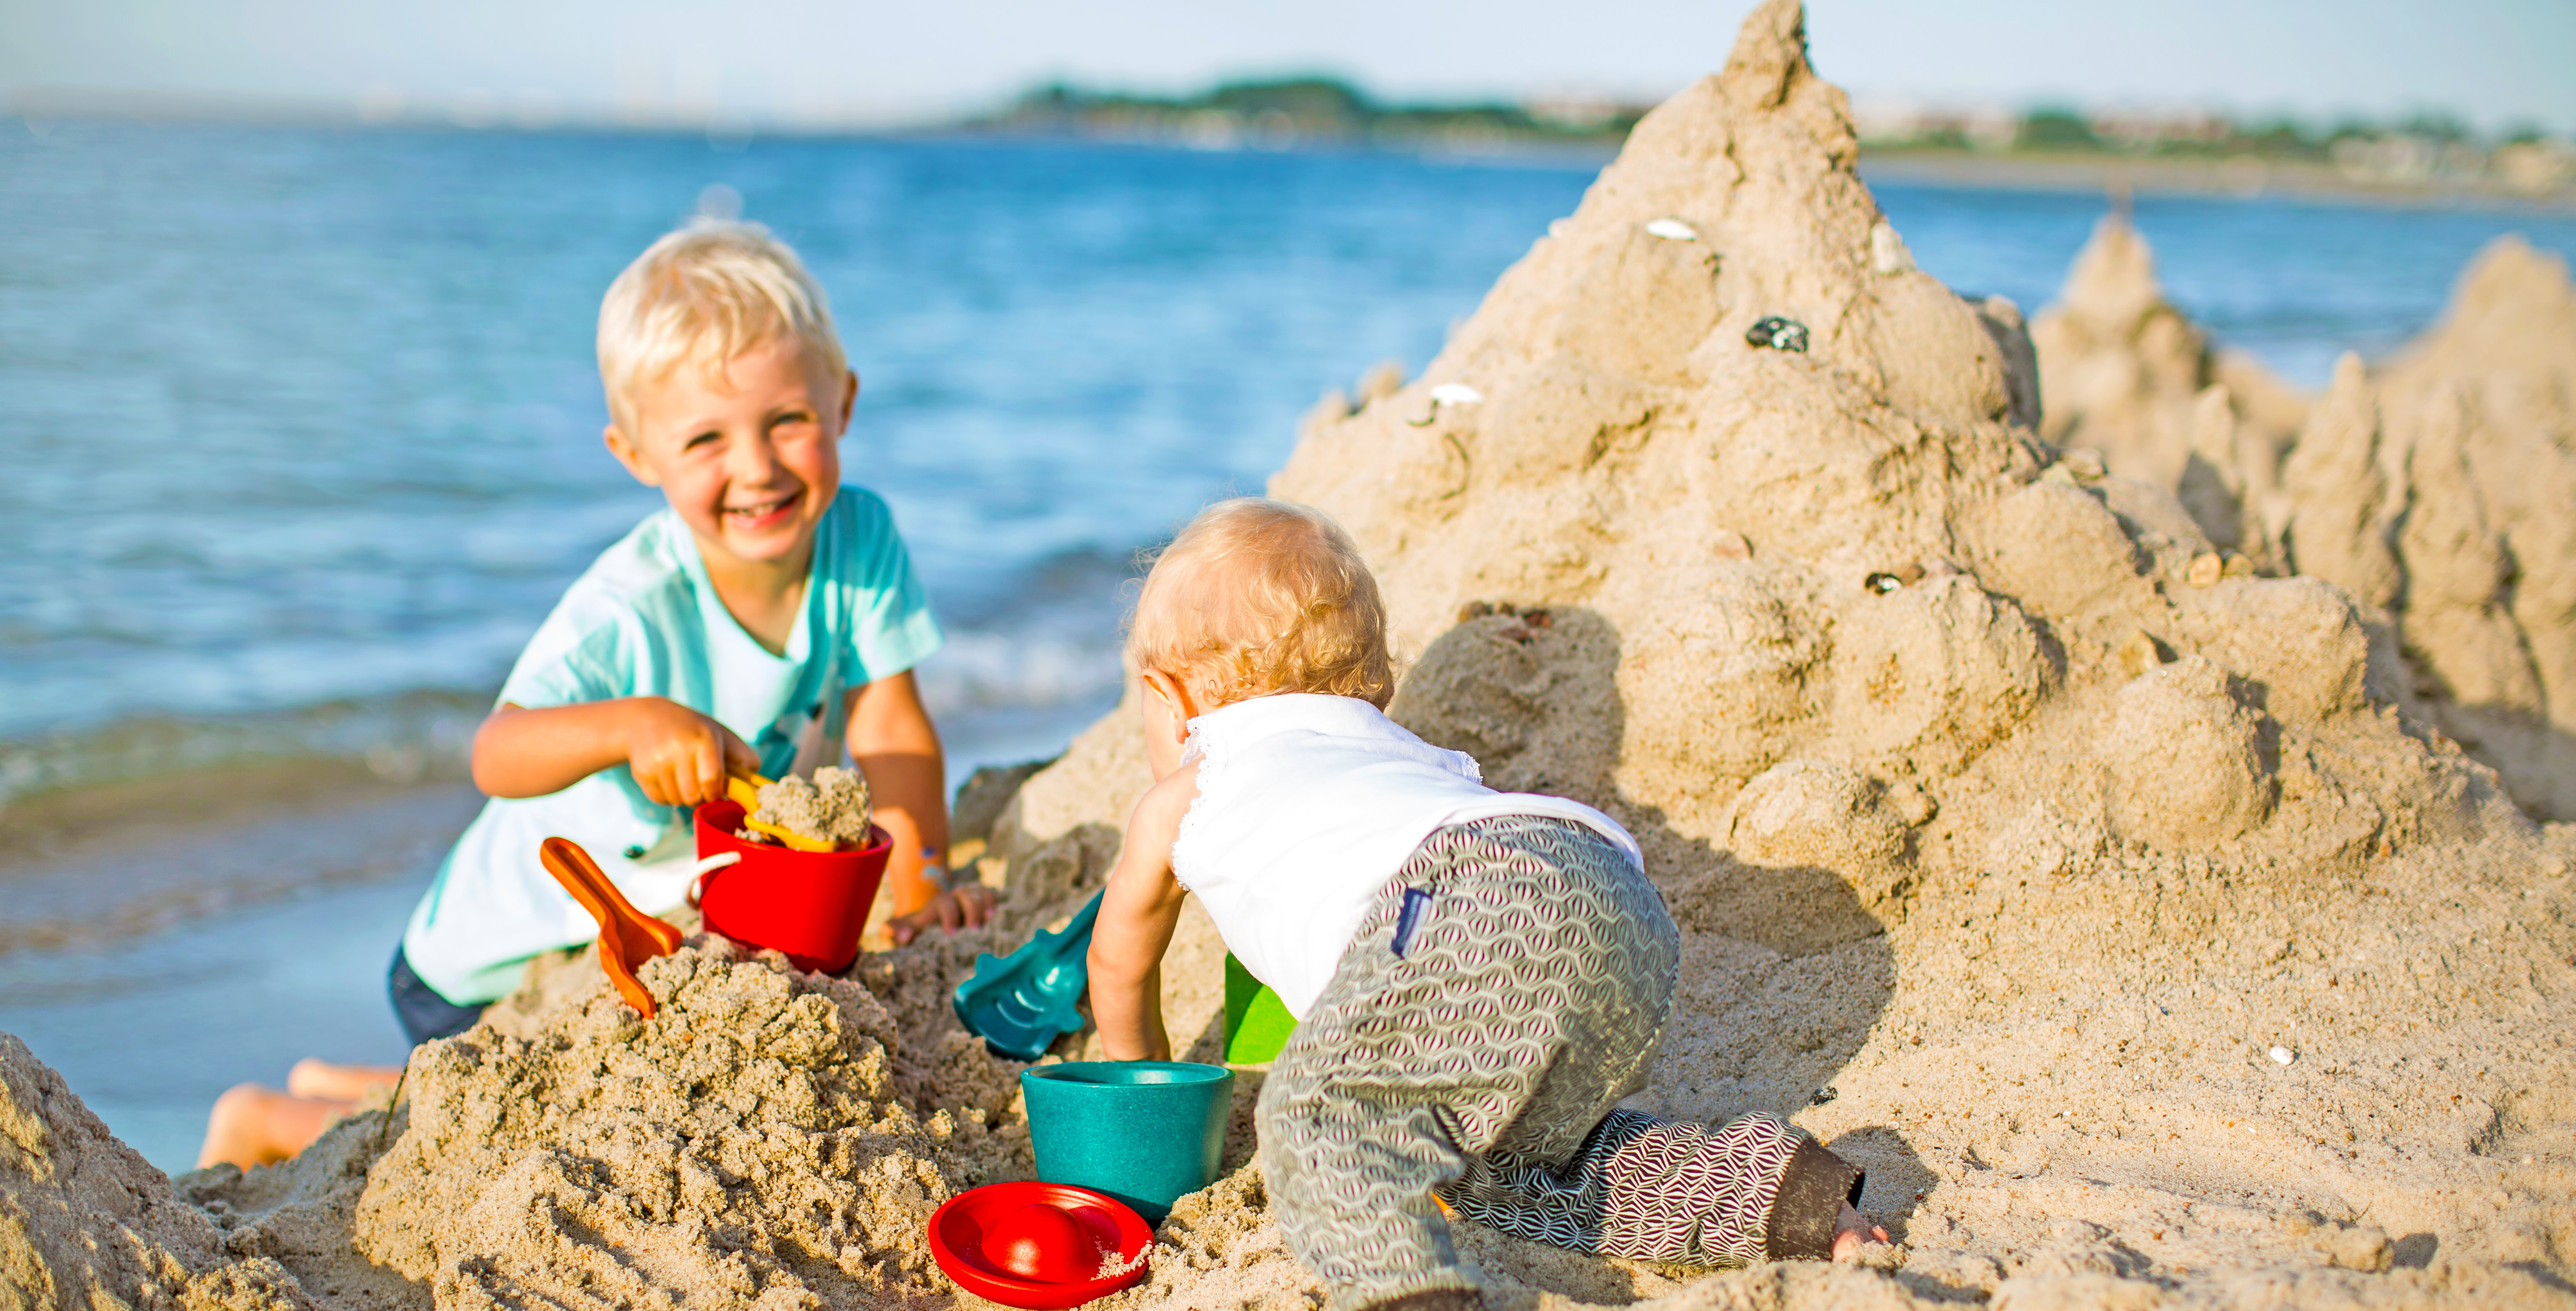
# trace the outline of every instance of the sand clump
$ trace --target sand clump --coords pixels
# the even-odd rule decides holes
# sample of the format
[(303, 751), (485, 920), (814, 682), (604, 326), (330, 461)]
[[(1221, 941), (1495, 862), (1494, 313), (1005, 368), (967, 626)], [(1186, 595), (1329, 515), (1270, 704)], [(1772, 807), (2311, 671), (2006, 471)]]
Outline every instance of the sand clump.
[(855, 768), (823, 766), (816, 769), (811, 780), (790, 775), (760, 787), (758, 794), (759, 807), (750, 818), (787, 829), (809, 840), (853, 848), (868, 844), (873, 810), (865, 776)]
[[(2435, 534), (2392, 493), (2521, 441), (2571, 393), (2534, 390), (2549, 361), (2423, 352), (2328, 395), (2277, 459), (2281, 502), (2242, 492), (2232, 522), (2142, 467), (2050, 441), (2038, 355), (2014, 306), (1960, 298), (1916, 268), (1859, 178), (1846, 100), (1807, 65), (1798, 5), (1777, 0), (1752, 14), (1726, 67), (1649, 115), (1572, 216), (1514, 267), (1426, 371), (1317, 408), (1271, 490), (1335, 514), (1378, 569), (1407, 669), (1391, 713), (1431, 741), (1475, 753), (1494, 785), (1575, 796), (1627, 823), (1684, 931), (1680, 990), (1641, 1109), (1682, 1116), (1786, 1113), (1871, 1172), (1863, 1207), (1902, 1240), (1861, 1266), (1777, 1264), (1705, 1276), (1579, 1256), (1462, 1226), (1459, 1244), (1499, 1311), (1610, 1304), (1687, 1308), (2576, 1306), (2575, 827), (2535, 822), (2425, 705), (2420, 590), (2369, 591), (2503, 542), (2525, 581), (2482, 621), (2544, 652), (2541, 501), (2486, 494), (2475, 533)], [(62, 1146), (24, 1150), (10, 1220), (49, 1277), (137, 1306), (143, 1279), (221, 1278), (329, 1307), (962, 1305), (921, 1249), (928, 1211), (957, 1189), (1030, 1169), (1015, 1071), (957, 1029), (945, 996), (979, 950), (1007, 950), (1099, 888), (1148, 771), (1132, 707), (1121, 707), (1000, 806), (983, 869), (1007, 884), (995, 927), (867, 956), (847, 980), (805, 975), (703, 937), (643, 970), (662, 1010), (639, 1022), (582, 956), (549, 962), (475, 1030), (416, 1052), (403, 1108), (353, 1117), (290, 1165), (187, 1177), (173, 1207), (127, 1166), (129, 1220), (80, 1220)], [(1225, 1177), (1174, 1208), (1146, 1281), (1102, 1309), (1321, 1306), (1280, 1239), (1251, 1150), (1251, 1068), (1238, 1079)], [(1188, 1059), (1221, 1047), (1222, 944), (1193, 910), (1164, 968), (1169, 1025)], [(2281, 427), (2195, 363), (2141, 393), (2269, 434)], [(2390, 438), (2448, 412), (2459, 441)], [(2222, 476), (2224, 447), (2189, 447)]]
[(2279, 788), (2266, 719), (2240, 702), (2224, 669), (2197, 655), (2141, 673), (2116, 692), (2112, 722), (2096, 747), (2108, 777), (2109, 813), (2120, 831), (2159, 847), (2189, 850), (2242, 838), (2271, 816)]

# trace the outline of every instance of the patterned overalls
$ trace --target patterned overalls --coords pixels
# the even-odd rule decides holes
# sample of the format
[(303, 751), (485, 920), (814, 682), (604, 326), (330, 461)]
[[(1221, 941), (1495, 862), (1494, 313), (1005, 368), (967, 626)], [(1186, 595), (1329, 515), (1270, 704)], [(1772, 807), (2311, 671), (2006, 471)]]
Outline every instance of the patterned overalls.
[(1290, 1246), (1347, 1309), (1432, 1290), (1467, 1288), (1434, 1192), (1464, 1217), (1511, 1234), (1572, 1249), (1702, 1267), (1828, 1253), (1840, 1203), (1858, 1195), (1858, 1173), (1780, 1117), (1754, 1112), (1714, 1128), (1614, 1108), (1643, 1085), (1675, 986), (1679, 936), (1657, 890), (1620, 848), (1580, 822), (1508, 815), (1439, 829), (1426, 839), (1377, 898), (1328, 986), (1278, 1057), (1259, 1098), (1259, 1132), (1267, 1181)]

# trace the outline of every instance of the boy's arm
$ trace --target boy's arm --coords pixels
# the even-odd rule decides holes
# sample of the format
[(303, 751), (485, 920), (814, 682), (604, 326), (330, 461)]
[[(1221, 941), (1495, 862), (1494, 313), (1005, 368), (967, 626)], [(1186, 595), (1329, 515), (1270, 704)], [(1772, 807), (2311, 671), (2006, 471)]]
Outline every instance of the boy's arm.
[(847, 704), (847, 747), (868, 782), (876, 819), (887, 831), (895, 844), (886, 874), (893, 894), (894, 936), (898, 942), (908, 941), (931, 917), (940, 922), (979, 924), (989, 908), (989, 897), (979, 885), (962, 898), (922, 877), (926, 864), (935, 860), (944, 870), (949, 840), (944, 755), (937, 732), (921, 702), (914, 674), (907, 670), (851, 690)]
[(1185, 892), (1171, 870), (1171, 849), (1181, 820), (1196, 792), (1196, 765), (1193, 761), (1157, 783), (1137, 805), (1096, 917), (1088, 958), (1090, 999), (1104, 1054), (1114, 1060), (1169, 1060), (1171, 1052), (1160, 1005), (1160, 963), (1174, 933)]
[(532, 709), (505, 702), (480, 725), (472, 748), (473, 781), (488, 795), (501, 798), (526, 798), (558, 792), (601, 770), (627, 764), (647, 797), (659, 805), (692, 806), (723, 797), (728, 772), (755, 772), (761, 763), (750, 747), (713, 718), (664, 698), (644, 696)]

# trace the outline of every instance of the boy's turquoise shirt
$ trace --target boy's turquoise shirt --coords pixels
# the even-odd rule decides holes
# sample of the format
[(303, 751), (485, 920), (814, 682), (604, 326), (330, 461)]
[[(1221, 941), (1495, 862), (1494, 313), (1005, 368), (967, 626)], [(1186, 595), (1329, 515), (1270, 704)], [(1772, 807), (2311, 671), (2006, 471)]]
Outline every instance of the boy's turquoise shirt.
[[(576, 581), (532, 638), (503, 686), (500, 701), (536, 709), (642, 695), (662, 696), (711, 715), (753, 747), (770, 776), (786, 772), (817, 727), (832, 753), (839, 751), (843, 692), (914, 667), (943, 639), (886, 504), (864, 488), (843, 487), (817, 529), (807, 595), (783, 655), (772, 655), (743, 629), (716, 597), (686, 524), (665, 508), (611, 547)], [(680, 905), (695, 857), (687, 810), (652, 804), (622, 764), (543, 798), (491, 800), (457, 843), (410, 920), (402, 945), (414, 973), (454, 1004), (473, 1005), (501, 997), (517, 985), (531, 956), (595, 938), (596, 925), (544, 870), (536, 854), (544, 838), (563, 835), (583, 845), (628, 898), (649, 913)]]

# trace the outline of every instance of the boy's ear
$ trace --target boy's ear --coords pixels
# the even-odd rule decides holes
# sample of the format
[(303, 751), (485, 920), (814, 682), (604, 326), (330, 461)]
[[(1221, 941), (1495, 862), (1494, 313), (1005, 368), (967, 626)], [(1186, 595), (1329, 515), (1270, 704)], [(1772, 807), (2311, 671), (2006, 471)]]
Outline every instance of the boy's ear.
[(604, 442), (610, 451), (635, 479), (649, 487), (658, 487), (660, 480), (639, 449), (613, 422), (603, 430)]
[(840, 405), (840, 426), (845, 432), (851, 417), (855, 401), (859, 394), (861, 386), (859, 375), (854, 368), (847, 372), (843, 394)]

